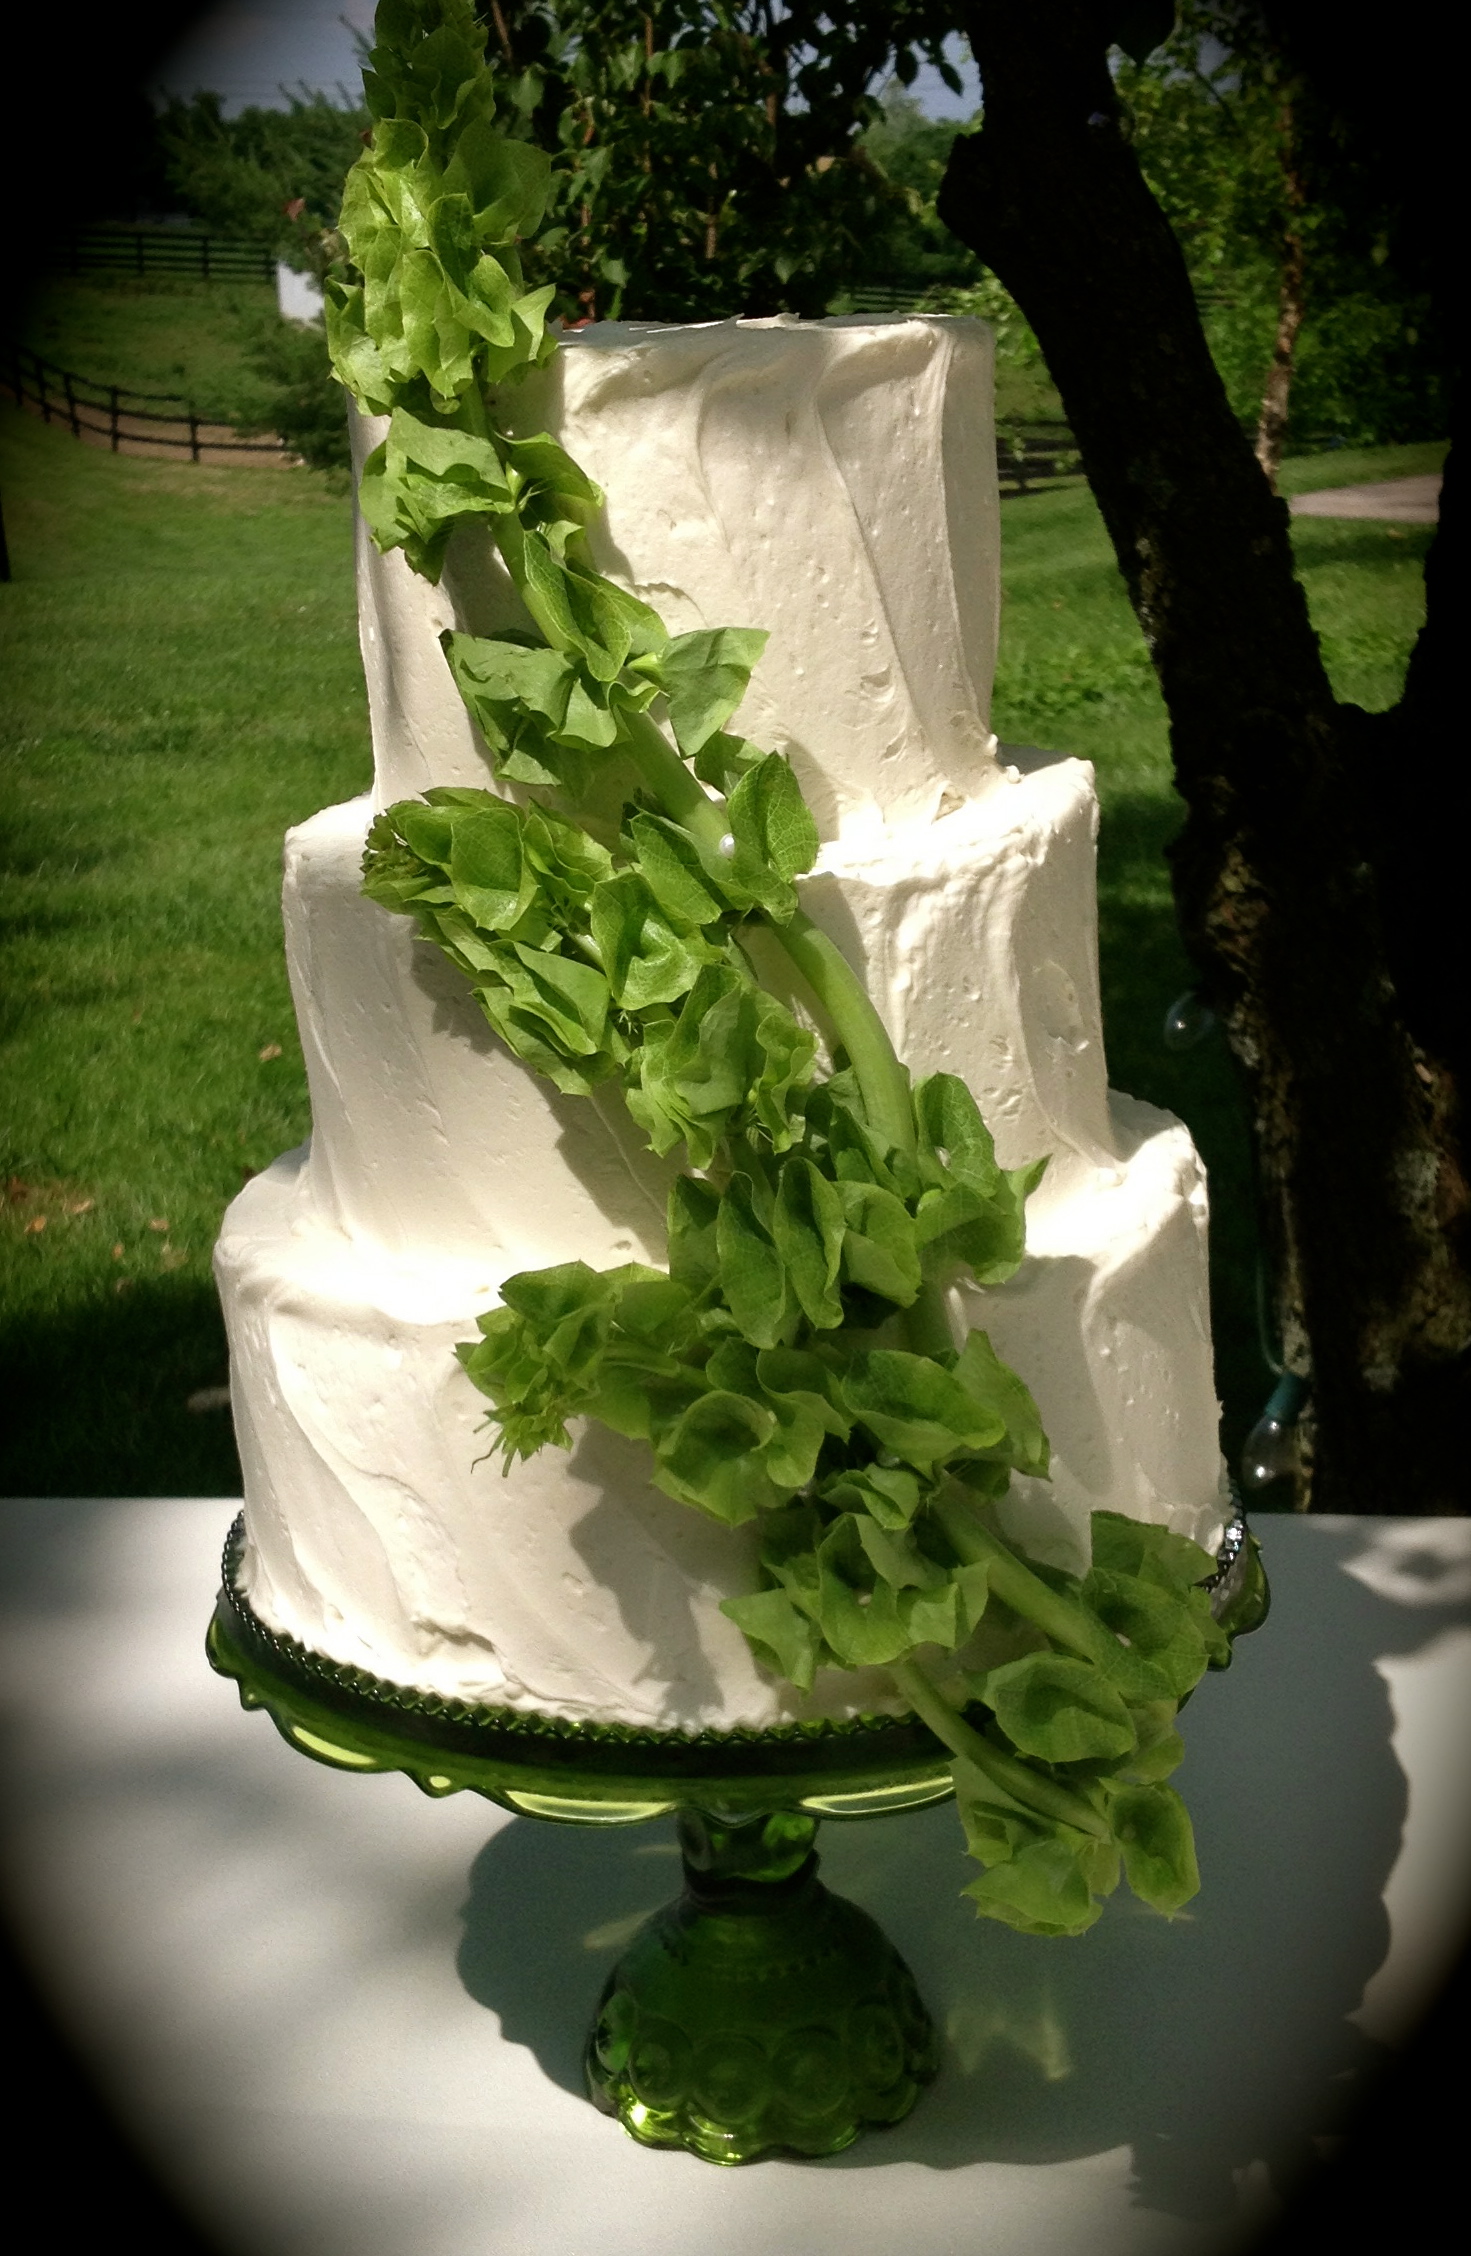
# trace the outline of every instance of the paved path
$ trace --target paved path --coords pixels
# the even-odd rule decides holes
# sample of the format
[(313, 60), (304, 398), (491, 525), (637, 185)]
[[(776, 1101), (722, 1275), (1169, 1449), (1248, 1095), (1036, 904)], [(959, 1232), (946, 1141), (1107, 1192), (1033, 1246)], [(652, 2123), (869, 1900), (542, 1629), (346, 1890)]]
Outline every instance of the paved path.
[(1437, 473), (1317, 491), (1293, 496), (1288, 504), (1293, 515), (1386, 520), (1404, 523), (1437, 522), (1442, 476)]

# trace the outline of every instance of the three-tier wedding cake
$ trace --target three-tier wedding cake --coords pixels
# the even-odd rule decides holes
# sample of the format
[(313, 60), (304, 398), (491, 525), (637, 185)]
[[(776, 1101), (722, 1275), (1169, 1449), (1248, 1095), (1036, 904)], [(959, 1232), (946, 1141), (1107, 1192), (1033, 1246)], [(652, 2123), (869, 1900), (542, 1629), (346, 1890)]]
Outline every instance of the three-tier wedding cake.
[[(952, 1288), (954, 1328), (981, 1327), (1033, 1391), (1052, 1445), (1051, 1480), (1014, 1477), (997, 1524), (1038, 1561), (1081, 1570), (1095, 1510), (1165, 1524), (1213, 1551), (1227, 1515), (1208, 1329), (1205, 1181), (1186, 1129), (1165, 1113), (1107, 1090), (1098, 994), (1093, 771), (1080, 760), (998, 747), (986, 724), (1000, 611), (990, 335), (968, 320), (779, 319), (673, 328), (607, 322), (570, 334), (550, 365), (499, 402), (510, 430), (552, 432), (607, 494), (590, 542), (598, 568), (657, 609), (673, 633), (735, 621), (772, 629), (739, 725), (790, 760), (825, 840), (802, 903), (860, 973), (912, 1071), (956, 1073), (974, 1091), (1006, 1168), (1051, 1156), (1028, 1210), (1027, 1260), (1005, 1286)], [(526, 621), (486, 530), (460, 529), (437, 587), (359, 534), (358, 599), (376, 762), (372, 796), (323, 811), (287, 836), (285, 935), (314, 1111), (312, 1140), (251, 1181), (228, 1211), (218, 1252), (245, 1486), (244, 1592), (261, 1621), (330, 1659), (450, 1698), (579, 1721), (694, 1732), (901, 1708), (884, 1672), (823, 1669), (808, 1696), (763, 1670), (719, 1601), (757, 1588), (756, 1530), (723, 1527), (651, 1486), (648, 1449), (593, 1423), (506, 1472), (487, 1458), (486, 1405), (452, 1354), (513, 1273), (564, 1261), (661, 1263), (670, 1162), (654, 1159), (616, 1094), (567, 1099), (499, 1044), (454, 968), (360, 889), (365, 833), (376, 809), (438, 785), (491, 786), (491, 770), (438, 642), (446, 627), (485, 635)], [(359, 455), (383, 432), (360, 420)]]

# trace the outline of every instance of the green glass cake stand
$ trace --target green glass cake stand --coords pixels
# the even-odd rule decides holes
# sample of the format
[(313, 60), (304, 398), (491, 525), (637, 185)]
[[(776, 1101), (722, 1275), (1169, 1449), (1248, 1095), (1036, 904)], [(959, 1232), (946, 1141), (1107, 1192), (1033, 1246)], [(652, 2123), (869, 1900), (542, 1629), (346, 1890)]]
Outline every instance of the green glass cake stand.
[[(434, 1798), (469, 1789), (518, 1814), (578, 1825), (625, 1825), (675, 1813), (684, 1865), (684, 1893), (645, 1922), (606, 1983), (585, 2054), (589, 2096), (638, 2140), (730, 2165), (782, 2153), (816, 2158), (841, 2151), (867, 2129), (903, 2120), (938, 2067), (936, 2035), (908, 1968), (873, 1919), (820, 1883), (813, 1843), (819, 1820), (858, 1820), (919, 1808), (953, 1792), (946, 1749), (917, 1719), (887, 1717), (698, 1736), (594, 1726), (438, 1698), (330, 1661), (262, 1624), (239, 1587), (244, 1522), (236, 1521), (225, 1549), (222, 1588), (206, 1641), (211, 1666), (237, 1683), (242, 1706), (265, 1709), (291, 1747), (331, 1767), (358, 1772), (400, 1771)], [(1227, 1534), (1211, 1605), (1234, 1636), (1266, 1615), (1266, 1586), (1255, 1544), (1239, 1517)]]

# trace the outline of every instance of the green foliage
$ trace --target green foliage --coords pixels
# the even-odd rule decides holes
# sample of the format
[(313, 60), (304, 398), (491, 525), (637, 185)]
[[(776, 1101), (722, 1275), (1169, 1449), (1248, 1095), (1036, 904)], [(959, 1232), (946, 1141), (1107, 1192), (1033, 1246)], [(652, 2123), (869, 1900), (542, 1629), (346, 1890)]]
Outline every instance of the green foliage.
[(855, 265), (850, 280), (898, 280), (914, 287), (929, 285), (949, 289), (973, 287), (984, 279), (978, 256), (952, 234), (937, 214), (936, 201), (958, 128), (955, 121), (932, 120), (896, 78), (884, 92), (880, 114), (863, 134), (858, 147), (897, 192), (867, 240), (861, 264)]
[(1428, 292), (1418, 278), (1403, 279), (1388, 253), (1388, 218), (1340, 156), (1307, 88), (1294, 79), (1266, 37), (1257, 12), (1232, 0), (1185, 0), (1170, 39), (1144, 61), (1122, 63), (1116, 82), (1145, 176), (1182, 243), (1210, 343), (1236, 414), (1255, 425), (1275, 338), (1284, 238), (1293, 229), (1303, 243), (1307, 308), (1294, 356), (1290, 419), (1294, 432), (1358, 443), (1434, 437), (1447, 426), (1448, 404)]
[(874, 161), (861, 137), (880, 111), (871, 89), (892, 68), (907, 85), (925, 55), (955, 80), (941, 47), (952, 25), (944, 11), (906, 0), (880, 18), (834, 13), (802, 0), (778, 12), (762, 0), (556, 0), (556, 4), (501, 8), (490, 58), (509, 90), (507, 125), (538, 143), (553, 159), (552, 223), (530, 255), (531, 271), (555, 282), (557, 310), (565, 315), (690, 320), (782, 311), (822, 315), (839, 287), (871, 268), (875, 235), (910, 212), (910, 200)]
[[(334, 366), (363, 408), (380, 414), (409, 406), (446, 415), (478, 385), (494, 383), (548, 355), (543, 318), (552, 290), (525, 290), (516, 244), (542, 217), (549, 188), (549, 165), (538, 152), (495, 133), (492, 76), (479, 67), (485, 36), (465, 0), (383, 0), (364, 88), (374, 124), (370, 142), (348, 175), (338, 229), (356, 278), (329, 277), (327, 322)], [(431, 450), (421, 468), (455, 475)]]
[(361, 135), (369, 122), (367, 111), (344, 98), (339, 104), (320, 93), (293, 95), (284, 110), (248, 107), (227, 120), (217, 93), (168, 98), (156, 126), (166, 181), (180, 208), (213, 233), (269, 243), (287, 262), (304, 268), (313, 265), (316, 240), (335, 225), (344, 178), (361, 148)]
[(332, 378), (330, 359), (321, 325), (282, 319), (272, 312), (264, 314), (248, 334), (247, 360), (260, 382), (259, 395), (248, 414), (239, 418), (240, 428), (275, 431), (295, 455), (313, 469), (342, 473), (350, 467), (350, 449), (343, 394)]

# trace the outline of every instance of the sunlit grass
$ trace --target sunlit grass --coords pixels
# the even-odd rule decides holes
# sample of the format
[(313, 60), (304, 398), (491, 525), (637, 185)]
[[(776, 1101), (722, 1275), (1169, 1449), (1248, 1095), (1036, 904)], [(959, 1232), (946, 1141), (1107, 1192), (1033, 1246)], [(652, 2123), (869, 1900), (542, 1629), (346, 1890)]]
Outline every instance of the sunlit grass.
[(2, 590), (6, 793), (3, 1173), (7, 1179), (0, 1314), (14, 1402), (3, 1484), (11, 1491), (230, 1490), (237, 1478), (225, 1420), (188, 1414), (186, 1396), (226, 1375), (208, 1262), (222, 1207), (244, 1177), (305, 1134), (308, 1110), (282, 961), (278, 898), (281, 830), (319, 806), (363, 787), (371, 768), (354, 620), (348, 503), (307, 472), (220, 472), (112, 457), (11, 414), (5, 418), (3, 483), (15, 581)]
[(205, 419), (246, 423), (260, 414), (264, 397), (262, 379), (252, 371), (244, 348), (275, 312), (275, 286), (265, 282), (225, 281), (156, 274), (143, 276), (51, 277), (35, 282), (7, 316), (5, 326), (32, 350), (94, 384), (187, 398)]

